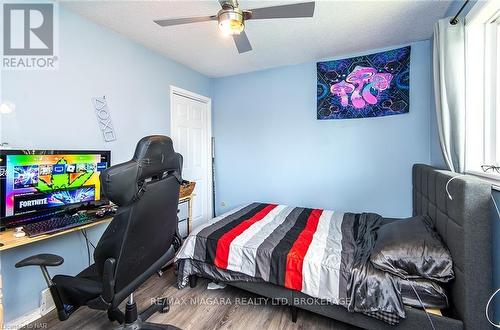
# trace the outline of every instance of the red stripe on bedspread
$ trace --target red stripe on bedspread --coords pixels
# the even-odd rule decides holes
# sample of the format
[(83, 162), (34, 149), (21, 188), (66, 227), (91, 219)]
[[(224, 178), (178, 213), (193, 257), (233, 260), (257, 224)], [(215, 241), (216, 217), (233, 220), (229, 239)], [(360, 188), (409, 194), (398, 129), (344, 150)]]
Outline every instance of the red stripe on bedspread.
[(279, 205), (270, 204), (250, 218), (242, 222), (238, 225), (227, 232), (219, 239), (217, 243), (216, 254), (214, 262), (215, 266), (223, 269), (227, 269), (228, 265), (228, 259), (230, 250), (230, 246), (232, 242), (235, 238), (241, 234), (253, 224), (258, 221), (262, 220), (272, 210)]
[(308, 250), (318, 226), (319, 220), (323, 211), (319, 209), (314, 209), (309, 216), (305, 227), (299, 235), (294, 243), (287, 256), (285, 279), (285, 287), (296, 290), (302, 290), (302, 271), (304, 258)]

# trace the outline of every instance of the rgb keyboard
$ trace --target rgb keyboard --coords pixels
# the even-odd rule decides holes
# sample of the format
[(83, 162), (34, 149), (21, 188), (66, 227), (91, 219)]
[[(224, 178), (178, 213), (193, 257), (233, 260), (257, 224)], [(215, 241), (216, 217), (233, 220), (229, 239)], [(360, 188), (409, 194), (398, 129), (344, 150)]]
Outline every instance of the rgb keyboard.
[(56, 216), (49, 219), (25, 225), (23, 227), (24, 232), (30, 237), (34, 237), (46, 234), (53, 233), (84, 225), (92, 222), (99, 218), (95, 217), (86, 213), (77, 213), (72, 215), (65, 214), (60, 216)]

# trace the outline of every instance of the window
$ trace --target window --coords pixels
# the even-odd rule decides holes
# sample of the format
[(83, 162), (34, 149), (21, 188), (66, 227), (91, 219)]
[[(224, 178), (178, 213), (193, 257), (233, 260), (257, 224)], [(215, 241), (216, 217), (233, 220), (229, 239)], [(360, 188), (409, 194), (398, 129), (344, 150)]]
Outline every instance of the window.
[(495, 168), (500, 166), (500, 4), (494, 1), (477, 4), (466, 17), (465, 41), (466, 51), (466, 171), (496, 181), (497, 186), (500, 185), (500, 168)]

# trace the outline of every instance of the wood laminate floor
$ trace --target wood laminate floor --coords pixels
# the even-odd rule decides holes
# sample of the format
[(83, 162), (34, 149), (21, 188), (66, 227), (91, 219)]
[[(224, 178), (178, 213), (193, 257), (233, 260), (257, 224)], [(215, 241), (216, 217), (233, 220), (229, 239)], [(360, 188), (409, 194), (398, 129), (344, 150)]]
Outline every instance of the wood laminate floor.
[[(291, 320), (289, 307), (274, 304), (262, 297), (243, 290), (228, 286), (220, 290), (207, 290), (207, 280), (199, 280), (196, 288), (186, 288), (182, 290), (178, 290), (175, 285), (175, 278), (171, 267), (164, 274), (161, 278), (155, 275), (136, 291), (135, 297), (139, 310), (144, 310), (155, 297), (168, 297), (171, 302), (170, 312), (164, 314), (156, 313), (147, 321), (174, 325), (182, 329), (277, 329), (331, 329), (346, 330), (355, 328), (340, 322), (303, 310), (299, 310), (298, 320), (295, 324)], [(27, 326), (28, 329), (113, 329), (119, 324), (109, 322), (106, 313), (93, 310), (83, 307), (76, 311), (67, 321), (59, 322), (55, 310), (35, 322)]]

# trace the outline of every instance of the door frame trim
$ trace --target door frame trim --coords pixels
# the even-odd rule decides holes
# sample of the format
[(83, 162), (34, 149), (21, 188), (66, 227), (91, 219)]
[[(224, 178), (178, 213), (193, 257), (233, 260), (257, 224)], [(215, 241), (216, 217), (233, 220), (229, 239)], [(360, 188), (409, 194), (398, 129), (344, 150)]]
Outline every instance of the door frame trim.
[(170, 84), (169, 98), (170, 96), (170, 133), (174, 132), (173, 131), (173, 96), (176, 95), (192, 99), (206, 104), (207, 108), (207, 135), (206, 139), (207, 161), (207, 176), (208, 180), (207, 185), (207, 203), (208, 218), (205, 220), (208, 221), (211, 219), (213, 212), (213, 203), (212, 199), (213, 195), (212, 188), (212, 184), (213, 180), (212, 175), (212, 105), (211, 107), (212, 102), (211, 98), (178, 87)]

